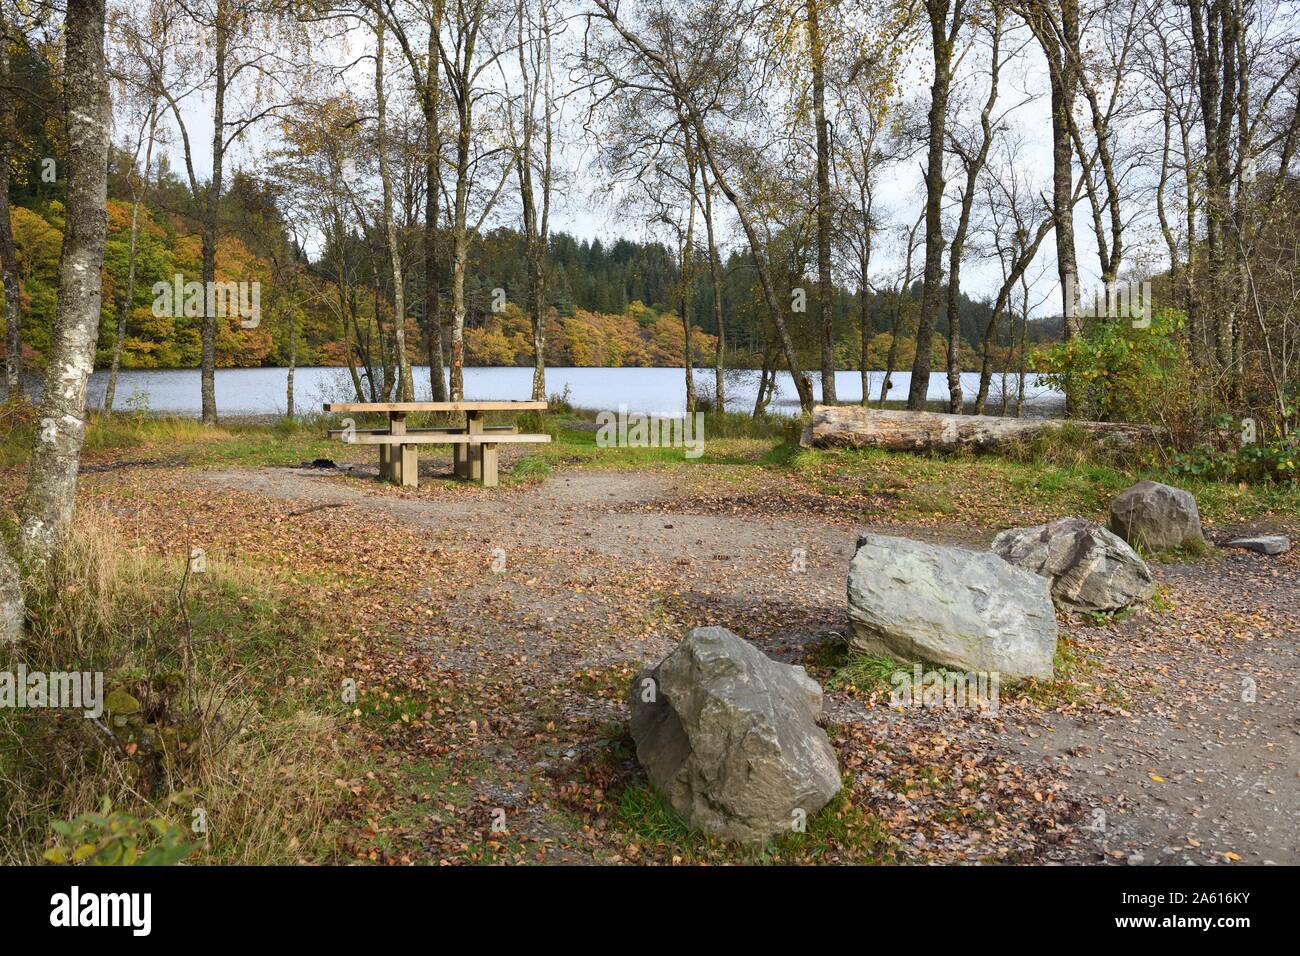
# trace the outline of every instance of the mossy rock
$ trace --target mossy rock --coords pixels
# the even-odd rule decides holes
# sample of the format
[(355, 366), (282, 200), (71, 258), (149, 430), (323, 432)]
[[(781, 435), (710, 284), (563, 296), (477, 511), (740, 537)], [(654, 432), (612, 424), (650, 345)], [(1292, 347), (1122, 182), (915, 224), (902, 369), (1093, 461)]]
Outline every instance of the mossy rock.
[(126, 717), (137, 713), (142, 709), (139, 701), (124, 689), (119, 687), (110, 691), (105, 700), (105, 710), (115, 717)]
[(185, 676), (180, 670), (172, 670), (155, 674), (152, 678), (150, 683), (153, 690), (161, 694), (167, 694), (179, 692), (185, 686)]

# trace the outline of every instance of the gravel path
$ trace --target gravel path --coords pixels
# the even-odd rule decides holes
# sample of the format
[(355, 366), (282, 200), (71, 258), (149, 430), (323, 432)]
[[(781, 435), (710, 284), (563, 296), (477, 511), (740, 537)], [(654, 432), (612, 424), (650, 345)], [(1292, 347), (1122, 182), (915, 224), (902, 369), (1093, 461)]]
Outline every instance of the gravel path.
[[(1004, 708), (998, 720), (896, 710), (828, 692), (826, 709), (833, 720), (881, 735), (946, 733), (967, 750), (992, 755), (1061, 783), (1085, 814), (1072, 838), (1036, 859), (1137, 864), (1300, 863), (1300, 557), (1300, 548), (1277, 558), (1219, 548), (1204, 561), (1153, 566), (1167, 608), (1147, 609), (1118, 623), (1068, 628), (1097, 664), (1096, 681), (1119, 687), (1120, 703), (1094, 698), (1048, 711), (1036, 706)], [(698, 480), (673, 471), (564, 471), (535, 487), (489, 491), (436, 484), (413, 493), (310, 470), (260, 468), (197, 473), (209, 485), (277, 499), (337, 504), (384, 512), (421, 531), (430, 549), (481, 554), (486, 573), (449, 611), (447, 627), (423, 637), (441, 666), (473, 673), (523, 674), (558, 673), (662, 657), (680, 634), (637, 605), (641, 626), (630, 627), (627, 588), (606, 586), (612, 579), (667, 596), (679, 616), (684, 607), (692, 623), (724, 623), (783, 660), (801, 661), (831, 632), (844, 631), (844, 579), (852, 548), (854, 526), (839, 516), (736, 506), (705, 512), (677, 507)], [(937, 528), (883, 527), (885, 533), (980, 546), (990, 535), (955, 525)], [(1220, 540), (1241, 529), (1216, 528)]]

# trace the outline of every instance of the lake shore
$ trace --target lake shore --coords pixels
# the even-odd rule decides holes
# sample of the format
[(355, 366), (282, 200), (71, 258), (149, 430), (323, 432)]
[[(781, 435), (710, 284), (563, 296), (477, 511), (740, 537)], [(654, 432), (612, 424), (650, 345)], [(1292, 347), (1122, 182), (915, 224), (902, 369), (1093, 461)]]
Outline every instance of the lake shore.
[[(675, 416), (685, 412), (685, 369), (664, 367), (570, 368), (547, 368), (547, 394), (563, 396), (575, 408), (616, 411), (623, 405), (630, 411)], [(270, 420), (283, 417), (287, 408), (287, 368), (217, 369), (216, 398), (219, 417), (243, 420)], [(120, 373), (115, 408), (196, 416), (200, 411), (199, 370), (180, 370), (124, 370)], [(339, 367), (305, 367), (294, 370), (295, 412), (313, 414), (324, 402), (352, 400), (355, 396), (347, 369)], [(470, 367), (465, 369), (465, 394), (467, 399), (527, 399), (531, 395), (532, 369), (517, 367)], [(758, 371), (732, 371), (727, 376), (727, 412), (751, 413), (757, 396)], [(1039, 384), (1031, 374), (1026, 381), (1023, 415), (1039, 417), (1061, 414), (1065, 408), (1063, 396)], [(768, 410), (769, 414), (787, 416), (799, 414), (798, 396), (789, 373), (780, 372)], [(843, 369), (835, 375), (838, 401), (850, 405), (861, 400), (861, 374)], [(948, 402), (947, 373), (933, 372), (926, 393), (930, 402)], [(707, 398), (713, 396), (714, 372), (707, 366), (693, 370), (697, 394)], [(909, 372), (894, 372), (888, 405), (906, 398), (910, 382)], [(99, 369), (90, 379), (89, 407), (100, 407), (108, 374)], [(414, 366), (415, 399), (428, 400), (431, 394), (427, 366)], [(993, 377), (988, 409), (995, 415), (1000, 411), (1002, 376)], [(969, 403), (978, 390), (979, 373), (967, 372), (962, 374), (962, 387)], [(884, 371), (870, 372), (871, 400), (878, 401)], [(1009, 407), (1014, 407), (1017, 383), (1014, 375), (1008, 375)]]

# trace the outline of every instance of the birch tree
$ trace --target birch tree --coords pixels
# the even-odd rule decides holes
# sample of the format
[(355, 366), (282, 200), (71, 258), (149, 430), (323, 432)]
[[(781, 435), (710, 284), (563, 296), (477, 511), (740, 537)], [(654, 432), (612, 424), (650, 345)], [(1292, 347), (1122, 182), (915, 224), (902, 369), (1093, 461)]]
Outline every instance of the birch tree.
[(813, 114), (816, 147), (817, 265), (820, 330), (820, 353), (822, 401), (829, 404), (836, 403), (834, 321), (834, 305), (836, 293), (832, 268), (832, 232), (833, 212), (830, 183), (831, 149), (826, 103), (826, 85), (827, 43), (823, 38), (822, 25), (824, 0), (805, 0), (809, 64), (812, 78)]
[[(223, 193), (225, 165), (231, 149), (248, 131), (298, 100), (291, 91), (292, 83), (306, 78), (302, 66), (309, 43), (290, 9), (279, 0), (198, 0), (194, 4), (174, 0), (188, 22), (190, 50), (172, 62), (175, 68), (152, 77), (180, 136), (187, 181), (201, 223), (203, 287), (209, 290), (215, 278), (220, 202)], [(202, 419), (205, 424), (216, 425), (215, 377), (218, 318), (215, 309), (205, 307), (200, 326), (200, 375)], [(211, 96), (213, 131), (210, 146), (210, 178), (202, 183), (195, 172), (196, 147), (190, 137), (184, 102), (200, 90)]]
[(995, 6), (983, 28), (987, 32), (989, 47), (989, 76), (987, 97), (980, 111), (978, 133), (968, 136), (962, 130), (954, 130), (949, 134), (950, 149), (958, 157), (963, 174), (956, 222), (950, 243), (946, 299), (948, 331), (946, 355), (949, 395), (948, 412), (959, 415), (965, 408), (961, 383), (960, 348), (961, 322), (960, 318), (961, 270), (979, 180), (985, 168), (996, 130), (1002, 126), (1003, 117), (994, 115), (1004, 54), (1004, 10), (999, 6)]
[(943, 253), (946, 245), (943, 233), (942, 208), (945, 186), (944, 165), (948, 109), (954, 70), (954, 55), (959, 34), (967, 20), (967, 0), (925, 0), (924, 6), (929, 20), (933, 71), (927, 129), (928, 142), (925, 175), (925, 246), (922, 294), (907, 406), (911, 410), (925, 410), (932, 361), (931, 354), (934, 320), (940, 308), (943, 278)]
[[(441, 271), (443, 248), (439, 225), (443, 202), (443, 151), (445, 144), (443, 128), (443, 50), (442, 30), (445, 13), (445, 0), (416, 0), (400, 10), (392, 0), (385, 0), (378, 8), (395, 37), (404, 56), (425, 122), (424, 147), (424, 175), (425, 215), (423, 227), (423, 310), (432, 400), (445, 401), (448, 395), (443, 342)], [(426, 32), (423, 47), (408, 31), (408, 19), (399, 12), (410, 8), (418, 14), (418, 23)]]
[(80, 455), (84, 439), (87, 382), (93, 369), (100, 318), (102, 269), (107, 222), (107, 168), (111, 118), (105, 59), (105, 0), (68, 0), (65, 23), (64, 88), (67, 134), (65, 229), (62, 248), (54, 338), (44, 382), (19, 529), (20, 545), (34, 567), (47, 563), (73, 514)]
[(528, 273), (526, 306), (531, 324), (534, 363), (531, 398), (545, 401), (545, 296), (547, 251), (549, 240), (551, 202), (554, 179), (554, 144), (557, 107), (553, 68), (553, 0), (537, 0), (535, 12), (526, 0), (518, 0), (516, 7), (516, 43), (521, 90), (510, 113), (510, 129), (515, 170), (520, 189), (523, 234)]
[[(134, 303), (140, 213), (148, 186), (159, 131), (160, 101), (154, 78), (165, 72), (162, 65), (170, 44), (169, 18), (171, 11), (166, 3), (153, 3), (144, 12), (143, 22), (136, 21), (129, 11), (120, 11), (109, 25), (117, 35), (123, 55), (112, 68), (137, 111), (137, 132), (129, 178), (131, 193), (131, 220), (128, 244), (127, 278), (124, 293), (119, 305), (111, 358), (102, 406), (105, 411), (113, 410), (122, 354), (130, 313)], [(142, 69), (140, 63), (152, 64)]]
[(790, 331), (786, 307), (781, 303), (750, 200), (740, 191), (728, 170), (714, 131), (710, 127), (710, 116), (718, 111), (717, 102), (737, 96), (729, 89), (748, 68), (742, 42), (735, 37), (733, 25), (738, 12), (724, 2), (707, 2), (683, 17), (663, 4), (654, 4), (637, 23), (629, 22), (611, 0), (593, 0), (601, 18), (606, 21), (622, 45), (626, 55), (614, 64), (588, 56), (587, 67), (599, 69), (610, 82), (632, 84), (670, 96), (679, 102), (711, 177), (733, 208), (749, 244), (767, 308), (803, 411), (812, 412), (814, 397), (811, 383), (803, 372)]
[[(450, 397), (454, 402), (464, 398), (464, 335), (467, 312), (466, 279), (471, 241), (489, 216), (512, 169), (507, 149), (496, 142), (482, 115), (484, 101), (500, 94), (487, 86), (486, 74), (504, 52), (496, 32), (503, 27), (503, 10), (488, 0), (449, 0), (445, 11), (446, 35), (438, 49), (455, 115), (454, 192), (451, 207), (451, 318)], [(471, 212), (475, 192), (479, 192), (477, 217)], [(493, 124), (498, 133), (502, 125)]]
[(381, 217), (393, 285), (394, 334), (398, 368), (398, 401), (411, 402), (414, 396), (411, 366), (406, 348), (405, 329), (406, 317), (405, 281), (397, 227), (393, 209), (393, 176), (390, 167), (387, 116), (387, 94), (384, 87), (385, 75), (385, 21), (376, 6), (374, 27), (376, 42), (374, 82), (377, 114), (376, 123), (376, 150), (382, 190)]
[(11, 398), (20, 394), (22, 379), (22, 317), (19, 268), (11, 224), (9, 203), (10, 173), (17, 142), (15, 123), (17, 111), (16, 91), (11, 74), (11, 47), (17, 25), (13, 16), (20, 11), (11, 9), (12, 0), (0, 0), (0, 275), (4, 288), (3, 306), (6, 329), (6, 353), (5, 374), (6, 392)]
[(18, 639), (23, 629), (25, 610), (18, 569), (16, 563), (9, 553), (7, 543), (3, 535), (0, 535), (0, 644), (14, 641)]
[(1077, 0), (1027, 0), (1018, 11), (1038, 40), (1047, 65), (1050, 91), (1053, 184), (1052, 196), (1058, 277), (1062, 300), (1063, 338), (1068, 339), (1078, 332), (1079, 294), (1077, 283), (1078, 269), (1073, 216), (1075, 200), (1073, 161), (1074, 152), (1071, 127), (1078, 82), (1076, 64), (1060, 38), (1078, 38), (1079, 32)]

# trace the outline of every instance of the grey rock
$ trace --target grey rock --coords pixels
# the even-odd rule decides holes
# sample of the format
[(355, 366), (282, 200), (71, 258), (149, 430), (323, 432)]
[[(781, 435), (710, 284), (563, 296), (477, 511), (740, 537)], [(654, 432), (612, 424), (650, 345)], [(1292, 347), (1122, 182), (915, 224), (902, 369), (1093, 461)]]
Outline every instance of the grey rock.
[(1111, 502), (1109, 528), (1134, 547), (1153, 552), (1205, 544), (1195, 496), (1184, 490), (1147, 480), (1133, 485), (1116, 496)]
[(836, 755), (824, 731), (815, 723), (822, 711), (822, 689), (801, 667), (776, 662), (724, 627), (703, 627), (695, 629), (654, 668), (641, 671), (630, 688), (631, 728), (639, 760), (652, 782), (690, 825), (727, 840), (756, 843), (790, 829), (801, 814), (807, 820), (833, 798), (842, 785)]
[(873, 534), (862, 534), (849, 570), (848, 595), (851, 646), (870, 654), (884, 654), (905, 662), (925, 660), (956, 669), (999, 673), (1004, 679), (1052, 678), (1057, 626), (1047, 579), (1013, 565), (991, 552), (980, 552)]
[(991, 549), (1008, 562), (1049, 579), (1053, 602), (1059, 607), (1086, 612), (1119, 610), (1151, 596), (1156, 586), (1147, 564), (1120, 538), (1099, 524), (1076, 517), (1064, 517), (1040, 526), (1005, 530), (995, 537)]
[(1239, 537), (1228, 541), (1228, 547), (1244, 548), (1264, 555), (1275, 555), (1287, 552), (1291, 546), (1290, 539), (1284, 535), (1260, 535), (1256, 536)]

